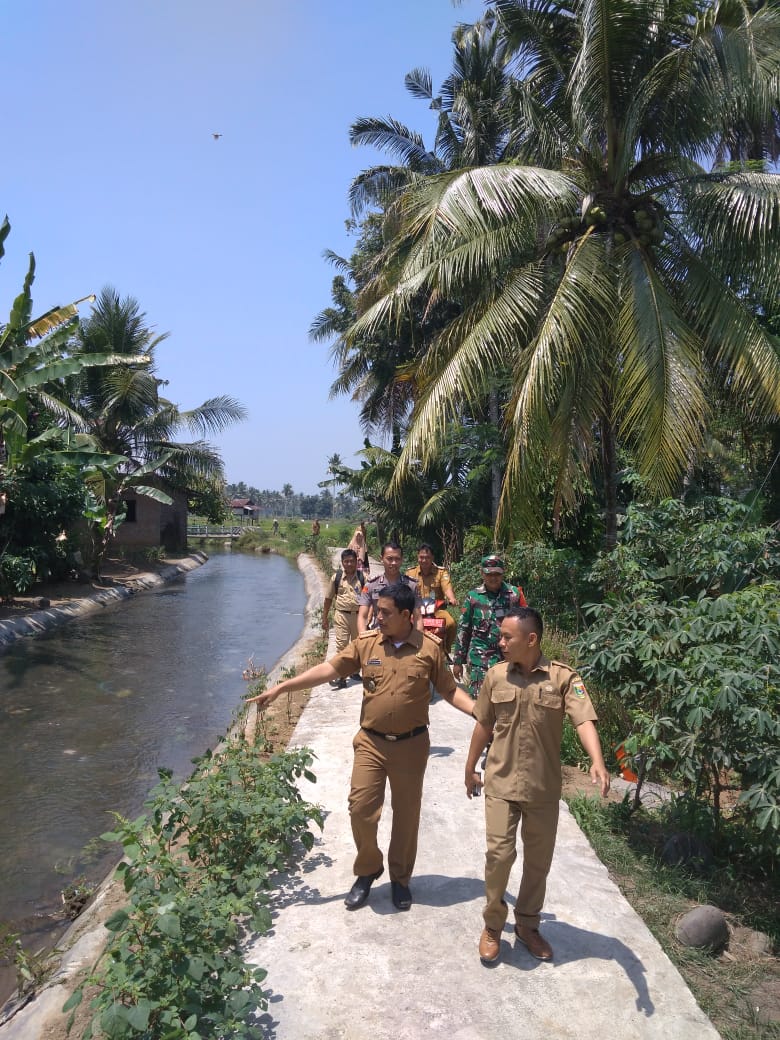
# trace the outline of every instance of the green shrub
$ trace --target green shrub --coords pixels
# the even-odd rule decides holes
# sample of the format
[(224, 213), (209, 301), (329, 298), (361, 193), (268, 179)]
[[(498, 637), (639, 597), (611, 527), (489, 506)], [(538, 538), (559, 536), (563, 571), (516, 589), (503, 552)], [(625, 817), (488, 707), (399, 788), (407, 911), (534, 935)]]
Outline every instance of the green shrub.
[(128, 895), (128, 906), (114, 913), (105, 924), (112, 936), (100, 965), (64, 1005), (64, 1010), (74, 1010), (82, 1001), (85, 988), (98, 988), (90, 1004), (93, 1015), (82, 1040), (101, 1035), (113, 1038), (157, 1038), (262, 1037), (262, 1029), (249, 1023), (254, 1011), (267, 1007), (267, 996), (261, 986), (267, 972), (244, 961), (241, 942), (246, 928), (262, 935), (272, 924), (266, 895), (274, 874), (286, 866), (298, 843), (308, 850), (313, 844), (309, 821), (322, 825), (321, 811), (301, 799), (295, 781), (302, 775), (312, 780), (310, 751), (303, 749), (261, 760), (255, 748), (243, 742), (229, 742), (219, 753), (198, 759), (196, 771), (184, 787), (176, 787), (169, 771), (160, 770), (161, 781), (146, 803), (150, 814), (132, 821), (116, 816), (117, 827), (103, 839), (122, 842), (125, 859), (117, 870)]
[(749, 527), (749, 513), (738, 504), (716, 500), (687, 510), (679, 503), (662, 503), (656, 510), (631, 509), (620, 546), (597, 563), (593, 573), (605, 583), (606, 600), (589, 608), (592, 624), (573, 644), (586, 679), (622, 694), (631, 720), (631, 733), (625, 747), (649, 770), (659, 769), (695, 799), (708, 801), (716, 820), (720, 823), (723, 788), (730, 783), (742, 788), (735, 812), (755, 831), (754, 846), (780, 853), (780, 583), (769, 578), (779, 570), (780, 550), (773, 530)]

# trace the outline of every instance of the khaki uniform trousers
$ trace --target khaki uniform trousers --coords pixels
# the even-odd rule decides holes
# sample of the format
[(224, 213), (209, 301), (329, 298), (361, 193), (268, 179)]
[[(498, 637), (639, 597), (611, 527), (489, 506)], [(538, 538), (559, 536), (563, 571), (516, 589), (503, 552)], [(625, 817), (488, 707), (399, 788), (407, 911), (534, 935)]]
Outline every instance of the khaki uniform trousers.
[(485, 795), (485, 812), (487, 846), (485, 872), (486, 905), (483, 914), (486, 926), (501, 931), (507, 918), (508, 908), (504, 899), (511, 870), (517, 856), (516, 843), (518, 822), (521, 826), (521, 839), (523, 847), (523, 871), (515, 906), (515, 918), (517, 923), (534, 929), (538, 928), (546, 890), (546, 882), (552, 860), (556, 840), (559, 805), (558, 801), (542, 803), (513, 802)]
[(408, 885), (415, 864), (424, 777), (429, 755), (430, 741), (428, 731), (402, 741), (390, 742), (360, 730), (353, 741), (354, 759), (349, 800), (349, 807), (353, 836), (357, 850), (353, 869), (356, 876), (375, 875), (383, 866), (383, 857), (377, 842), (378, 827), (384, 801), (386, 782), (390, 784), (392, 812), (391, 836), (388, 852), (389, 878), (403, 885)]
[(443, 646), (445, 654), (449, 654), (453, 645), (455, 639), (457, 628), (457, 624), (455, 620), (446, 609), (442, 609), (435, 612), (434, 616), (445, 620), (445, 626), (443, 638)]
[(358, 611), (349, 612), (336, 609), (334, 615), (335, 650), (337, 653), (344, 649), (352, 640), (356, 639), (358, 634), (357, 627), (357, 623)]

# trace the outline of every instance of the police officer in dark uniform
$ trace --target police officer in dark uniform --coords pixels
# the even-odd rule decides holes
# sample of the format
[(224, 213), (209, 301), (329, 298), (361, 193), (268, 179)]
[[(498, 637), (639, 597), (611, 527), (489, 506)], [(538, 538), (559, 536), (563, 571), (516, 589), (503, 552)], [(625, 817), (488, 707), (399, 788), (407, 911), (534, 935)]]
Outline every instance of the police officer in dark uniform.
[(383, 545), (381, 555), (383, 571), (367, 580), (362, 590), (358, 614), (357, 627), (359, 634), (377, 627), (376, 608), (378, 598), (387, 587), (399, 583), (407, 585), (415, 594), (414, 625), (422, 631), (422, 624), (420, 612), (421, 600), (418, 594), (416, 581), (401, 573), (402, 550), (398, 542), (390, 541)]

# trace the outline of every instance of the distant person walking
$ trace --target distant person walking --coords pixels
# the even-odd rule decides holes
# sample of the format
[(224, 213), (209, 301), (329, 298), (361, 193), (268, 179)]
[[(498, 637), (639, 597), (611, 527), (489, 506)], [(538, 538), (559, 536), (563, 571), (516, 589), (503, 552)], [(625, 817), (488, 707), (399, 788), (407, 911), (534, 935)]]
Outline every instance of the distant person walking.
[(476, 699), (488, 668), (500, 662), (502, 657), (499, 645), (501, 620), (515, 607), (527, 605), (522, 588), (513, 586), (504, 581), (505, 566), (503, 560), (495, 554), (488, 554), (481, 559), (482, 585), (468, 592), (462, 606), (453, 655), (453, 674), (458, 681), (462, 680), (464, 663), (468, 665), (468, 688), (472, 697)]
[(370, 572), (369, 556), (367, 542), (367, 536), (365, 522), (361, 521), (354, 533), (348, 547), (356, 552), (357, 560), (357, 566), (367, 577)]
[(483, 963), (492, 963), (499, 958), (501, 934), (508, 915), (506, 889), (516, 856), (517, 829), (520, 824), (523, 850), (523, 872), (514, 908), (515, 934), (537, 960), (551, 960), (554, 952), (538, 930), (555, 844), (562, 784), (560, 754), (564, 715), (568, 716), (586, 753), (591, 757), (591, 780), (605, 798), (611, 786), (596, 727), (597, 717), (581, 677), (569, 666), (543, 657), (541, 650), (543, 623), (537, 611), (525, 606), (511, 610), (500, 622), (499, 646), (506, 660), (488, 669), (473, 711), (476, 720), (465, 767), (466, 794), (470, 798), (484, 785), (476, 766), (480, 755), (489, 743), (484, 777), (486, 836), (484, 928), (479, 940), (479, 954)]
[(313, 543), (315, 550), (316, 550), (321, 528), (319, 520), (317, 518), (313, 521), (311, 531)]
[(272, 527), (274, 536), (277, 536), (279, 532), (279, 523), (278, 519), (274, 519)]
[[(347, 548), (341, 554), (341, 567), (332, 574), (323, 604), (322, 627), (326, 634), (329, 630), (329, 616), (332, 604), (335, 602), (334, 616), (335, 649), (337, 654), (346, 647), (349, 642), (358, 636), (357, 619), (360, 595), (365, 579), (364, 575), (357, 567), (357, 557), (353, 549)], [(346, 687), (348, 681), (344, 678), (340, 678), (331, 684), (335, 688), (340, 689)], [(351, 677), (358, 680), (361, 675), (355, 674)]]

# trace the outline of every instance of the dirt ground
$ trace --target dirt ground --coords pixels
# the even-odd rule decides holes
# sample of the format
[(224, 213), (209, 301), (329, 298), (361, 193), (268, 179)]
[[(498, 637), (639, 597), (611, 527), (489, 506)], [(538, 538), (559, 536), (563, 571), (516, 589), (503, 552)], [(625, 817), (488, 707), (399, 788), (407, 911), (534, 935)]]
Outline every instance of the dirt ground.
[(130, 584), (144, 573), (154, 573), (159, 569), (157, 564), (144, 562), (142, 565), (118, 557), (105, 559), (100, 580), (79, 581), (75, 579), (57, 582), (36, 584), (25, 593), (15, 594), (12, 600), (8, 602), (0, 601), (0, 620), (14, 619), (42, 609), (41, 600), (48, 600), (48, 606), (56, 607), (119, 585)]

